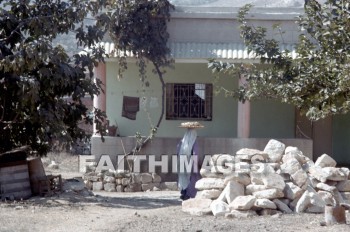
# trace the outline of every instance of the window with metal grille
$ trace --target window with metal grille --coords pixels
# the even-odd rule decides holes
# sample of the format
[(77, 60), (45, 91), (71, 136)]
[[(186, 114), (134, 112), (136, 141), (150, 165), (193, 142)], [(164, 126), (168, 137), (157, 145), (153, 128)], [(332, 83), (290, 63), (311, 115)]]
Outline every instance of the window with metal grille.
[(187, 84), (183, 83), (166, 83), (166, 119), (171, 120), (179, 120), (188, 119), (205, 120), (209, 121), (212, 120), (212, 99), (213, 89), (212, 84), (196, 83)]

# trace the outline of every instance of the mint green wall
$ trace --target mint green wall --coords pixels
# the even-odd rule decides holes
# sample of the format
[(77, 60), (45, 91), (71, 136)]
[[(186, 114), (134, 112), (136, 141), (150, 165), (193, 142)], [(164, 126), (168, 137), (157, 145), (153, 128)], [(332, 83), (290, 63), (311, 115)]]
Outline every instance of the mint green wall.
[[(138, 69), (135, 64), (129, 64), (128, 70), (124, 73), (124, 77), (120, 80), (117, 79), (118, 68), (115, 62), (107, 62), (107, 81), (106, 85), (107, 105), (107, 115), (111, 123), (117, 122), (119, 129), (120, 136), (133, 136), (137, 131), (144, 135), (148, 135), (150, 127), (149, 118), (154, 126), (157, 122), (160, 113), (161, 95), (160, 83), (157, 76), (152, 73), (150, 67), (147, 74), (150, 82), (150, 87), (146, 88), (145, 94), (142, 92), (141, 81), (139, 80)], [(237, 131), (237, 101), (231, 98), (227, 98), (222, 95), (213, 96), (213, 120), (200, 122), (206, 127), (198, 130), (198, 136), (215, 137), (236, 137)], [(197, 63), (176, 63), (174, 69), (168, 69), (164, 76), (165, 82), (186, 83), (212, 83), (213, 79), (212, 73), (207, 67), (206, 63), (201, 64)], [(159, 107), (150, 107), (149, 100), (146, 108), (149, 113), (150, 117), (148, 117), (146, 112), (142, 109), (137, 113), (137, 120), (131, 120), (121, 117), (122, 105), (123, 96), (129, 96), (146, 97), (148, 101), (150, 97), (158, 98)], [(166, 120), (165, 115), (158, 131), (157, 136), (166, 137), (180, 137), (184, 134), (184, 129), (178, 128), (182, 120)], [(232, 89), (237, 81), (228, 78), (219, 83), (229, 89)]]
[[(161, 96), (160, 83), (157, 76), (152, 73), (150, 68), (147, 75), (150, 83), (150, 87), (146, 87), (144, 94), (142, 91), (141, 81), (139, 79), (138, 70), (135, 64), (129, 64), (128, 70), (124, 73), (124, 77), (120, 80), (117, 79), (117, 66), (115, 62), (107, 62), (107, 115), (111, 123), (117, 122), (121, 136), (133, 136), (137, 131), (144, 135), (148, 135), (150, 127), (148, 117), (154, 126), (156, 124), (160, 113)], [(290, 105), (268, 100), (259, 100), (251, 103), (251, 128), (250, 137), (255, 138), (294, 138), (294, 107)], [(220, 94), (213, 97), (213, 120), (200, 122), (206, 127), (198, 130), (198, 135), (208, 137), (237, 137), (237, 100), (231, 99)], [(191, 63), (176, 63), (174, 69), (168, 69), (164, 77), (165, 82), (186, 83), (213, 83), (213, 78), (211, 71), (207, 68), (207, 64)], [(136, 120), (131, 120), (121, 117), (122, 103), (123, 96), (129, 96), (146, 97), (148, 103), (146, 108), (150, 117), (141, 107)], [(166, 120), (165, 115), (158, 131), (157, 136), (166, 137), (181, 137), (185, 131), (178, 127), (183, 120)], [(219, 85), (223, 86), (228, 89), (232, 89), (237, 85), (237, 81), (231, 78), (222, 78)], [(158, 98), (158, 107), (150, 107), (149, 100), (151, 97)]]
[(345, 115), (337, 115), (333, 117), (333, 134), (332, 138), (333, 146), (333, 152), (332, 157), (336, 160), (338, 164), (345, 164), (349, 165), (350, 163), (350, 128), (350, 115), (349, 113)]
[(260, 100), (251, 102), (251, 118), (250, 137), (255, 138), (295, 138), (295, 111), (292, 105), (285, 104), (272, 100)]

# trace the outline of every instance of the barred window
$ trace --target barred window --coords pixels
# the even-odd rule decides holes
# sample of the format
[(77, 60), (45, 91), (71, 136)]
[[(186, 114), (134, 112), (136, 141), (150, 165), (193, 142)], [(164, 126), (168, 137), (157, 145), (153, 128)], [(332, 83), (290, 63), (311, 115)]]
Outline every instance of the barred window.
[(213, 90), (212, 84), (196, 83), (187, 84), (181, 83), (166, 83), (166, 119), (171, 120), (181, 120), (190, 119), (203, 120), (212, 121), (212, 98)]

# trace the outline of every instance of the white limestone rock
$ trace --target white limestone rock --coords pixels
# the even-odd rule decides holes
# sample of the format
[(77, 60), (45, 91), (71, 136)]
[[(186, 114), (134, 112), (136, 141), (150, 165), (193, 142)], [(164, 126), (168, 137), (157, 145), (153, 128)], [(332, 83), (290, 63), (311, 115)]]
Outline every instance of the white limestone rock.
[(289, 174), (285, 173), (281, 173), (280, 171), (275, 172), (277, 173), (283, 178), (285, 182), (291, 182), (291, 178)]
[(304, 155), (303, 155), (302, 151), (297, 148), (298, 147), (287, 146), (285, 150), (285, 154), (282, 158), (282, 160), (284, 163), (287, 159), (292, 157), (297, 159), (301, 165), (302, 164), (303, 164), (309, 160), (310, 160), (309, 158)]
[(99, 191), (103, 190), (103, 182), (101, 181), (97, 182), (93, 182), (92, 190), (95, 191)]
[(230, 164), (230, 166), (212, 166), (210, 170), (211, 174), (211, 175), (214, 179), (216, 174), (217, 175), (219, 179), (224, 177), (224, 175), (228, 175), (234, 172), (234, 164)]
[(291, 175), (292, 175), (298, 171), (303, 169), (302, 168), (299, 162), (296, 158), (289, 158), (287, 161), (282, 164), (280, 168), (282, 173), (287, 173)]
[(315, 163), (315, 165), (323, 168), (326, 167), (335, 167), (337, 163), (336, 162), (333, 158), (326, 154), (324, 154), (317, 158), (317, 159)]
[(350, 204), (350, 192), (340, 192), (340, 194), (342, 198), (344, 203)]
[(323, 213), (326, 205), (325, 201), (315, 192), (310, 192), (309, 194), (310, 198), (310, 202), (311, 206), (310, 205), (306, 211), (306, 212), (315, 213)]
[(324, 190), (325, 191), (332, 192), (337, 189), (336, 188), (335, 186), (330, 186), (324, 183), (319, 183), (315, 186), (320, 190)]
[(290, 208), (291, 209), (295, 212), (296, 212), (296, 208), (297, 204), (301, 197), (301, 196), (297, 198), (296, 198), (289, 203), (288, 205)]
[(219, 178), (203, 178), (199, 180), (198, 180), (195, 185), (195, 188), (199, 190), (212, 189), (224, 189), (225, 187), (224, 180)]
[(233, 210), (249, 210), (253, 207), (256, 200), (257, 199), (253, 196), (249, 195), (245, 196), (237, 196), (229, 205), (230, 209)]
[(121, 180), (121, 184), (125, 186), (129, 185), (131, 183), (131, 179), (129, 178), (122, 178)]
[(349, 180), (350, 178), (350, 169), (345, 167), (341, 167), (340, 169), (348, 178)]
[(214, 216), (225, 216), (225, 214), (230, 212), (228, 204), (222, 201), (217, 200), (213, 200), (210, 206), (210, 208)]
[(94, 182), (99, 181), (99, 177), (97, 177), (96, 173), (90, 172), (92, 173), (88, 173), (84, 174), (83, 179), (89, 181)]
[(233, 156), (229, 154), (216, 154), (212, 156), (210, 161), (209, 163), (211, 167), (217, 167), (215, 166), (226, 167), (232, 167), (234, 166), (230, 164), (235, 164), (235, 156)]
[[(93, 182), (88, 180), (84, 180), (84, 184), (85, 186), (88, 190), (92, 190), (93, 184)], [(75, 191), (74, 189), (73, 191)]]
[(280, 163), (265, 163), (268, 165), (272, 167), (275, 171), (275, 172), (279, 170), (280, 168)]
[(307, 191), (305, 191), (301, 197), (297, 202), (296, 206), (295, 207), (295, 212), (297, 213), (301, 213), (305, 211), (311, 203), (310, 196), (309, 197), (309, 192)]
[(337, 189), (341, 192), (350, 192), (350, 180), (345, 180), (338, 182), (338, 184), (336, 186)]
[(128, 186), (122, 186), (124, 187), (123, 191), (126, 192), (134, 192), (133, 189)]
[(337, 190), (336, 189), (333, 193), (333, 197), (335, 201), (337, 204), (346, 203), (346, 199), (344, 199), (342, 194)]
[(302, 165), (302, 169), (307, 172), (308, 172), (311, 167), (315, 166), (314, 162), (311, 160), (308, 161)]
[(201, 168), (200, 171), (200, 175), (204, 178), (224, 178), (224, 175), (221, 173), (215, 172), (217, 171), (213, 172), (211, 171), (213, 170), (206, 168)]
[(310, 205), (305, 211), (305, 213), (315, 213), (313, 214), (320, 213), (324, 213), (324, 207), (322, 207), (315, 205)]
[(143, 184), (147, 184), (152, 182), (153, 180), (152, 175), (149, 173), (142, 173), (141, 176), (141, 183)]
[(249, 184), (248, 186), (247, 184), (245, 191), (245, 195), (252, 195), (253, 193), (258, 191), (265, 190), (267, 189), (265, 185), (261, 185)]
[(161, 182), (161, 178), (158, 174), (154, 173), (150, 174), (152, 175), (152, 182), (155, 183), (160, 183)]
[(105, 183), (104, 186), (104, 190), (108, 192), (116, 192), (116, 184), (114, 183)]
[(348, 178), (348, 174), (346, 169), (337, 168), (333, 167), (324, 167), (326, 168), (322, 168), (323, 172), (325, 173), (327, 181), (328, 180), (337, 181), (341, 181), (349, 179)]
[[(320, 181), (315, 178), (311, 176), (308, 176), (307, 183), (305, 184), (312, 186), (310, 187), (316, 188), (317, 186), (317, 184), (321, 183)], [(325, 182), (327, 183), (330, 181)]]
[(161, 182), (160, 185), (160, 189), (163, 190), (178, 191), (179, 188), (177, 182)]
[(255, 172), (251, 172), (250, 174), (251, 182), (252, 184), (257, 185), (264, 185), (264, 181), (263, 183), (262, 178), (263, 174)]
[[(239, 196), (243, 196), (244, 194), (244, 186), (241, 184), (235, 181), (229, 181), (225, 188), (219, 197), (219, 199), (221, 199), (229, 204), (237, 197)], [(221, 196), (222, 195), (224, 196)]]
[(301, 169), (299, 170), (293, 174), (291, 175), (291, 179), (293, 183), (302, 188), (305, 184), (306, 182), (307, 184), (308, 177), (307, 173), (303, 170)]
[(322, 199), (325, 203), (326, 205), (335, 206), (336, 206), (336, 203), (332, 193), (331, 193), (327, 191), (318, 191), (317, 193)]
[(267, 175), (263, 175), (262, 180), (264, 184), (267, 189), (272, 188), (277, 189), (283, 191), (285, 187), (285, 185), (284, 178), (278, 174), (274, 173), (268, 173)]
[(239, 173), (235, 172), (225, 177), (224, 182), (225, 186), (229, 181), (235, 181), (245, 186), (249, 185), (251, 183), (251, 179), (249, 175), (245, 173)]
[(104, 182), (107, 183), (115, 183), (116, 179), (115, 181), (115, 177), (111, 176), (105, 176), (104, 178)]
[(117, 178), (116, 181), (117, 186), (118, 185), (122, 185), (122, 179), (121, 178)]
[(278, 199), (274, 199), (273, 202), (281, 212), (288, 214), (293, 213), (293, 211), (289, 208), (287, 204), (286, 204), (280, 200)]
[(309, 185), (307, 189), (304, 193), (298, 202), (295, 211), (298, 213), (304, 212), (315, 213), (320, 213), (324, 212), (324, 208), (326, 204), (326, 203), (318, 193), (310, 186)]
[(272, 162), (280, 162), (285, 149), (285, 144), (282, 143), (276, 140), (272, 139), (271, 139), (265, 147), (263, 151), (269, 155), (269, 160)]
[(222, 190), (216, 189), (207, 189), (209, 190), (205, 189), (207, 190), (198, 191), (196, 195), (196, 197), (200, 198), (209, 199), (217, 199), (219, 197), (222, 192)]
[(182, 211), (189, 214), (197, 216), (207, 215), (212, 213), (210, 206), (212, 202), (212, 200), (208, 199), (196, 198), (192, 198), (182, 202)]
[(251, 165), (251, 172), (254, 173), (258, 173), (266, 175), (266, 174), (271, 173), (276, 173), (274, 167), (273, 167), (267, 163), (256, 163)]
[(256, 199), (255, 204), (254, 202), (254, 207), (260, 208), (263, 209), (275, 209), (277, 208), (275, 203), (268, 199)]
[(235, 172), (246, 173), (250, 173), (251, 169), (251, 164), (247, 162), (238, 162), (234, 164), (234, 170)]
[(159, 188), (160, 187), (160, 183), (148, 183), (146, 184), (141, 184), (141, 187), (142, 191), (148, 191), (154, 189), (154, 187), (155, 187)]
[(122, 185), (117, 185), (116, 187), (116, 191), (119, 192), (124, 192), (124, 186)]
[(131, 173), (131, 179), (132, 183), (141, 184), (142, 183), (141, 180), (141, 174), (139, 173)]
[(327, 180), (328, 175), (325, 172), (322, 167), (321, 167), (317, 165), (310, 167), (308, 171), (310, 176), (314, 177), (315, 178), (319, 181), (322, 182), (326, 182)]
[[(141, 192), (142, 190), (142, 184), (138, 183), (131, 183), (127, 186), (128, 188), (131, 192)], [(158, 188), (158, 184), (157, 186), (153, 186), (153, 189)]]
[(293, 200), (299, 197), (303, 194), (304, 190), (302, 189), (298, 186), (291, 182), (287, 182), (284, 191), (284, 196), (289, 199), (292, 200)]
[(285, 155), (290, 153), (294, 154), (295, 153), (299, 155), (300, 154), (302, 154), (302, 152), (300, 151), (298, 147), (288, 146), (285, 148)]
[(257, 191), (253, 193), (253, 197), (254, 196), (259, 199), (265, 198), (268, 199), (273, 199), (280, 198), (284, 197), (284, 194), (282, 190), (278, 189), (267, 189), (265, 190)]
[(240, 160), (247, 161), (251, 161), (251, 159), (255, 156), (257, 158), (261, 158), (262, 160), (262, 161), (266, 159), (268, 155), (262, 151), (255, 149), (243, 148), (236, 152), (236, 157)]

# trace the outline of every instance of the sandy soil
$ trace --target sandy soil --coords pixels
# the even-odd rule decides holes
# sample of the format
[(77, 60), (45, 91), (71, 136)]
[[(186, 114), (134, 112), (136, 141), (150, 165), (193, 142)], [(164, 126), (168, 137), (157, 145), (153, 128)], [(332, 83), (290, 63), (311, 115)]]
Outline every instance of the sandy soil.
[[(279, 217), (269, 216), (259, 216), (248, 219), (236, 219), (216, 218), (212, 216), (195, 217), (181, 212), (181, 203), (178, 192), (165, 191), (137, 193), (114, 193), (96, 192), (91, 196), (84, 190), (84, 194), (71, 191), (66, 192), (50, 197), (34, 197), (26, 201), (12, 202), (0, 202), (0, 231), (68, 231), (80, 232), (91, 231), (129, 231), (133, 232), (148, 231), (175, 231), (191, 231), (195, 232), (208, 231), (273, 231), (277, 232), (308, 231), (312, 232), (333, 231), (350, 231), (350, 214), (347, 212), (348, 225), (338, 225), (327, 227), (321, 226), (320, 223), (323, 219), (323, 215), (303, 214), (283, 215)], [(75, 166), (76, 157), (67, 157), (61, 160), (55, 159), (61, 166), (60, 170), (47, 170), (53, 173), (60, 173), (66, 178), (71, 178), (81, 174), (77, 173), (71, 165)], [(66, 185), (77, 182), (70, 182)]]

